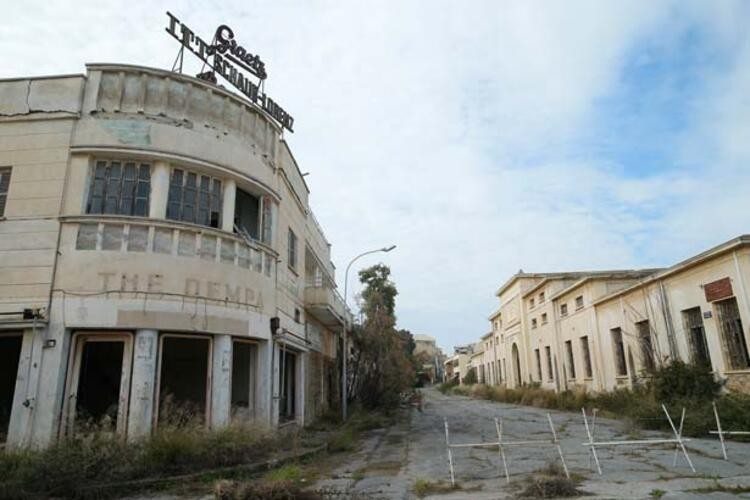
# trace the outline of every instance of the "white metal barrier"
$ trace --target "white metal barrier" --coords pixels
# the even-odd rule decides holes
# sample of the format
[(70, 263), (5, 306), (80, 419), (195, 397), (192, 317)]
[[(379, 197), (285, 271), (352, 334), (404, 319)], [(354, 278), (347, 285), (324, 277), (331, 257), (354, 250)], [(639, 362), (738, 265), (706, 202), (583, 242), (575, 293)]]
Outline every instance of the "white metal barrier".
[[(585, 408), (582, 408), (582, 412), (584, 423), (588, 438), (588, 442), (581, 444), (588, 447), (596, 465), (598, 472), (601, 476), (602, 472), (598, 456), (596, 452), (596, 447), (606, 447), (626, 445), (637, 446), (644, 446), (670, 444), (675, 444), (675, 457), (672, 464), (676, 466), (677, 454), (681, 450), (688, 464), (693, 472), (696, 472), (691, 460), (684, 445), (689, 440), (682, 437), (683, 426), (685, 417), (685, 408), (683, 408), (681, 417), (679, 431), (675, 426), (665, 405), (662, 403), (662, 408), (665, 414), (674, 434), (675, 438), (660, 439), (622, 440), (602, 441), (598, 442), (594, 441), (594, 434), (589, 425)], [(594, 411), (594, 420), (597, 414)]]
[(511, 441), (503, 441), (503, 424), (502, 419), (495, 418), (494, 420), (497, 437), (497, 442), (466, 443), (454, 444), (450, 442), (449, 428), (447, 419), (444, 420), (446, 443), (450, 473), (451, 484), (455, 486), (455, 481), (454, 464), (452, 452), (452, 448), (486, 448), (497, 447), (506, 479), (506, 482), (510, 482), (509, 473), (505, 451), (505, 447), (522, 446), (531, 446), (550, 445), (555, 446), (560, 457), (563, 468), (567, 477), (570, 478), (569, 472), (567, 467), (558, 436), (555, 430), (550, 414), (548, 412), (547, 417), (552, 437), (552, 439)]
[(724, 460), (728, 460), (728, 456), (724, 439), (724, 435), (750, 435), (750, 431), (726, 431), (722, 430), (721, 424), (717, 407), (715, 402), (712, 402), (713, 410), (717, 426), (717, 430), (712, 430), (708, 432), (711, 434), (718, 434), (720, 441)]

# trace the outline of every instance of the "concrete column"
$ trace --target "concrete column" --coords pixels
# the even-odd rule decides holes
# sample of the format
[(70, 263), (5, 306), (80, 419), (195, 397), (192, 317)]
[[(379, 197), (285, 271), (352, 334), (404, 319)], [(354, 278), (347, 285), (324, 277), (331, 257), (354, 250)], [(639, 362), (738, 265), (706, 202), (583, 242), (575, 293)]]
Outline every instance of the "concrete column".
[(229, 232), (234, 232), (234, 221), (236, 192), (236, 182), (231, 179), (226, 179), (224, 182), (223, 199), (222, 222), (222, 230)]
[(269, 340), (258, 344), (257, 352), (256, 385), (256, 408), (255, 415), (256, 421), (263, 423), (271, 427), (275, 426), (274, 416), (278, 411), (274, 412), (274, 402), (273, 395), (277, 381), (277, 371), (278, 367), (274, 361), (275, 354), (272, 347), (273, 341)]
[(8, 448), (19, 448), (25, 446), (28, 442), (31, 420), (33, 413), (33, 409), (30, 390), (38, 375), (38, 364), (39, 356), (35, 354), (42, 348), (39, 340), (35, 338), (33, 330), (24, 330), (13, 401), (8, 430), (7, 443)]
[(151, 193), (150, 200), (149, 217), (159, 219), (165, 219), (167, 207), (170, 176), (170, 167), (168, 163), (164, 161), (156, 161), (151, 176)]
[(228, 426), (230, 421), (232, 357), (232, 339), (230, 335), (226, 334), (214, 335), (213, 342), (212, 385), (211, 390), (211, 429), (217, 429)]
[(155, 394), (158, 336), (158, 331), (150, 329), (136, 330), (134, 346), (131, 385), (127, 431), (128, 440), (134, 441), (149, 436), (152, 430), (155, 405)]

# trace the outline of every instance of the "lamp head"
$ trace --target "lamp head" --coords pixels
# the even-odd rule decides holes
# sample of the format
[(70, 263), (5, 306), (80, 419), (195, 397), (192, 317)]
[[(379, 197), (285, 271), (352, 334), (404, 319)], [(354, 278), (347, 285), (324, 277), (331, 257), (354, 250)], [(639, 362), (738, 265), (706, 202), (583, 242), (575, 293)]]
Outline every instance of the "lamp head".
[(392, 246), (382, 248), (381, 250), (384, 252), (389, 252), (396, 248), (396, 245), (390, 245)]

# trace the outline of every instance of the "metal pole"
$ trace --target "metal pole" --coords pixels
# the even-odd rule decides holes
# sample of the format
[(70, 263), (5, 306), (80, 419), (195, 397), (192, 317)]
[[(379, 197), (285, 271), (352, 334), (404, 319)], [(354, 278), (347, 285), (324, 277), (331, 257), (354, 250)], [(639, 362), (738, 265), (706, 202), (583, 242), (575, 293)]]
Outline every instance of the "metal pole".
[[(592, 413), (593, 414), (591, 430), (592, 437), (595, 435), (596, 427), (597, 414), (598, 410), (597, 408), (593, 408)], [(590, 470), (592, 466), (592, 456), (589, 449), (588, 464)]]
[(560, 441), (558, 439), (551, 417), (550, 413), (547, 413), (547, 416), (553, 438), (553, 441), (556, 445), (563, 467), (567, 478), (570, 479), (570, 475), (565, 461), (561, 447)]
[(712, 403), (714, 415), (716, 420), (718, 433), (720, 440), (722, 450), (724, 459), (728, 460), (722, 429), (718, 412), (715, 401)]
[(448, 453), (449, 467), (450, 473), (451, 483), (455, 488), (455, 481), (453, 463), (452, 457), (451, 446), (449, 440), (449, 434), (447, 418), (444, 420), (444, 424), (446, 440), (447, 453)]
[[(346, 317), (342, 341), (342, 380), (341, 384), (342, 396), (342, 420), (345, 421), (347, 417), (347, 364), (348, 360), (347, 339), (347, 334), (349, 327)], [(348, 273), (353, 263), (360, 258), (373, 253), (382, 252), (389, 252), (395, 248), (395, 244), (391, 246), (365, 252), (358, 255), (351, 260), (347, 266), (345, 273), (344, 294), (344, 300), (346, 309), (348, 310)]]
[(666, 407), (663, 403), (662, 408), (665, 413), (679, 445), (693, 473), (697, 472), (696, 471), (688, 454), (684, 445), (681, 437), (678, 433), (676, 429), (669, 413)]
[(591, 452), (593, 455), (597, 468), (599, 475), (602, 475), (602, 472), (597, 454), (595, 449), (593, 437), (589, 428), (585, 408), (582, 408), (582, 413), (584, 421), (585, 429), (587, 433), (590, 442), (586, 444), (590, 446)]
[(504, 452), (502, 440), (502, 418), (498, 422), (498, 418), (495, 418), (495, 425), (498, 438), (498, 445), (500, 457), (504, 468), (507, 483), (510, 483), (508, 469), (506, 459)]

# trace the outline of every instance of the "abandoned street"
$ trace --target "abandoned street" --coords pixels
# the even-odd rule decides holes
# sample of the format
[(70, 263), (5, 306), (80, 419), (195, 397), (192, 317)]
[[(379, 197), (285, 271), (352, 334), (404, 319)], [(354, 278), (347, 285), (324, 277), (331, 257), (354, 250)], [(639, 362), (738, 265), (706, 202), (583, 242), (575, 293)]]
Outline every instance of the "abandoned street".
[[(504, 425), (504, 440), (544, 439), (550, 435), (546, 410), (445, 395), (432, 388), (423, 389), (425, 400), (422, 412), (413, 411), (410, 419), (385, 430), (375, 431), (365, 439), (360, 449), (344, 459), (318, 480), (315, 489), (353, 498), (414, 498), (413, 487), (419, 482), (450, 484), (443, 420), (448, 419), (452, 443), (490, 442), (497, 439), (493, 418), (502, 417)], [(729, 462), (722, 459), (719, 440), (695, 439), (685, 443), (697, 472), (692, 473), (683, 456), (678, 456), (677, 465), (673, 467), (674, 445), (645, 448), (636, 446), (600, 449), (599, 454), (603, 475), (598, 475), (585, 447), (586, 434), (581, 415), (572, 413), (551, 412), (571, 475), (582, 480), (578, 488), (589, 494), (588, 498), (736, 498), (750, 495), (741, 493), (744, 487), (750, 487), (750, 444), (728, 443)], [(551, 462), (560, 462), (556, 450), (553, 446), (507, 448), (506, 453), (511, 481), (509, 486), (502, 475), (497, 449), (468, 448), (455, 449), (453, 454), (458, 490), (434, 494), (434, 498), (512, 498), (518, 495), (526, 478)], [(596, 429), (596, 440), (643, 439), (667, 435), (657, 432), (635, 432), (618, 420), (599, 420)]]

